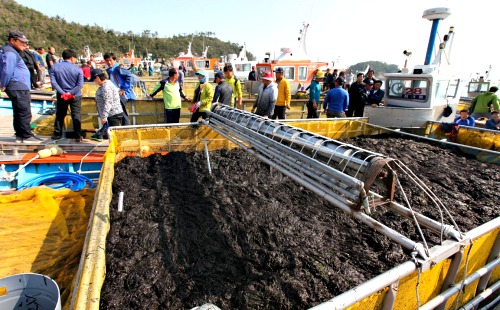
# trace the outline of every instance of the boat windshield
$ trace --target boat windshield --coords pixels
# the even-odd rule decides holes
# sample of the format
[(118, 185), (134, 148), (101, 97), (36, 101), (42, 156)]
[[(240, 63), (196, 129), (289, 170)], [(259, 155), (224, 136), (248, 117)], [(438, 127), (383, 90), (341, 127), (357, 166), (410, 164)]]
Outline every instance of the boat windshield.
[(196, 60), (195, 62), (197, 70), (198, 69), (209, 69), (210, 67), (210, 61), (208, 60)]
[(251, 63), (245, 63), (243, 64), (236, 64), (235, 66), (235, 70), (238, 72), (251, 71)]
[(474, 93), (472, 92), (482, 93), (488, 91), (490, 83), (488, 82), (470, 82), (468, 86), (468, 92)]
[(429, 91), (429, 84), (427, 80), (419, 79), (388, 79), (387, 82), (388, 96), (394, 98), (423, 101), (427, 100)]

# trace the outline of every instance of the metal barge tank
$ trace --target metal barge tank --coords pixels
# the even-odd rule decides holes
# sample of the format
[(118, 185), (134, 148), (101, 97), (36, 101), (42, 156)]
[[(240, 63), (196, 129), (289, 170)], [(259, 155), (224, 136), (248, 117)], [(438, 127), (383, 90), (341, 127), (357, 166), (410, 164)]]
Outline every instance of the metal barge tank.
[[(341, 139), (384, 134), (389, 132), (384, 128), (373, 126), (360, 119), (340, 119), (317, 121), (290, 121), (282, 123), (261, 119), (251, 114), (226, 107), (218, 107), (212, 114), (211, 120), (206, 125), (182, 124), (167, 126), (131, 126), (111, 130), (112, 141), (106, 154), (97, 193), (92, 212), (76, 282), (71, 301), (71, 309), (99, 309), (100, 290), (104, 282), (106, 265), (106, 236), (110, 226), (109, 218), (112, 193), (115, 163), (128, 156), (148, 156), (152, 154), (176, 151), (186, 152), (224, 149), (245, 148), (270, 165), (281, 165), (272, 160), (273, 154), (281, 154), (294, 162), (295, 172), (290, 170), (285, 174), (309, 189), (308, 178), (315, 178), (319, 181), (341, 179), (334, 190), (337, 194), (329, 195), (321, 191), (325, 184), (311, 190), (322, 195), (335, 206), (344, 210), (375, 230), (414, 253), (406, 262), (348, 291), (314, 307), (318, 309), (415, 309), (418, 303), (422, 309), (450, 308), (454, 302), (469, 309), (475, 306), (489, 295), (497, 294), (500, 276), (499, 258), (500, 244), (500, 216), (469, 231), (461, 233), (452, 225), (446, 225), (421, 214), (415, 214), (418, 223), (430, 230), (443, 233), (446, 240), (428, 249), (417, 240), (411, 240), (403, 236), (404, 232), (393, 231), (370, 216), (376, 202), (378, 206), (384, 205), (403, 217), (413, 214), (390, 197), (382, 197), (372, 192), (368, 179), (359, 180), (356, 176), (381, 176), (371, 170), (384, 171), (385, 181), (389, 193), (395, 179), (391, 173), (392, 161), (382, 155), (366, 151), (332, 139)], [(318, 174), (318, 168), (325, 173)]]

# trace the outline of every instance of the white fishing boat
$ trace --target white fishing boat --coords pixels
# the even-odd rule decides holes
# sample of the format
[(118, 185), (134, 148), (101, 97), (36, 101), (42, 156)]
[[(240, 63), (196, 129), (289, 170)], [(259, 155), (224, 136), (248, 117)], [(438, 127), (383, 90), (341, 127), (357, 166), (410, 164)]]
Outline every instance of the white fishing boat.
[(281, 48), (281, 54), (275, 59), (271, 59), (269, 52), (264, 58), (264, 60), (256, 64), (256, 73), (257, 81), (246, 81), (245, 86), (248, 91), (252, 93), (257, 93), (261, 82), (261, 76), (266, 71), (272, 72), (274, 78), (274, 71), (277, 67), (281, 67), (284, 71), (284, 78), (290, 82), (292, 95), (293, 95), (305, 85), (311, 83), (316, 70), (327, 67), (329, 62), (316, 61), (312, 60), (308, 55), (306, 47), (306, 37), (309, 24), (304, 23), (299, 35), (299, 44), (298, 48), (295, 52), (290, 48)]
[(246, 43), (240, 47), (239, 55), (233, 54), (229, 54), (221, 58), (222, 62), (217, 69), (221, 71), (225, 64), (231, 64), (233, 67), (233, 71), (235, 76), (242, 81), (246, 81), (250, 72), (252, 71), (252, 67), (256, 67), (257, 61), (252, 61), (248, 60), (246, 47)]
[(449, 8), (435, 8), (424, 11), (423, 18), (433, 21), (430, 38), (424, 65), (417, 65), (411, 72), (407, 69), (399, 73), (385, 73), (385, 105), (378, 107), (365, 106), (364, 116), (369, 118), (370, 123), (386, 127), (397, 128), (425, 127), (426, 121), (450, 122), (454, 119), (462, 91), (461, 90), (465, 84), (465, 80), (455, 73), (450, 64), (449, 56), (454, 33), (454, 28), (450, 27), (449, 33), (445, 36), (443, 42), (439, 44), (438, 51), (433, 62), (431, 63), (439, 22), (449, 16), (451, 13)]

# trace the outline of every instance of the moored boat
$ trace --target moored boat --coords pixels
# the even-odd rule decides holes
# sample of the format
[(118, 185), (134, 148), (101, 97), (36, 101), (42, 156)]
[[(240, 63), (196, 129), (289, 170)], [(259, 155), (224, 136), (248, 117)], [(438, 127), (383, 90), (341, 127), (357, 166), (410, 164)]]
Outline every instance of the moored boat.
[(185, 67), (189, 76), (194, 76), (194, 72), (200, 70), (204, 70), (208, 74), (211, 79), (214, 75), (214, 68), (216, 68), (221, 59), (217, 58), (208, 58), (207, 55), (209, 46), (206, 46), (204, 51), (201, 57), (194, 56), (191, 49), (192, 42), (189, 42), (187, 53), (181, 52), (179, 56), (171, 60), (173, 67), (177, 68), (181, 65)]
[(278, 66), (284, 69), (284, 78), (290, 82), (292, 95), (296, 93), (301, 88), (299, 87), (311, 82), (316, 70), (324, 66), (328, 66), (328, 62), (314, 61), (308, 56), (305, 44), (309, 24), (304, 23), (301, 32), (300, 30), (299, 44), (297, 52), (293, 52), (291, 48), (281, 48), (281, 54), (274, 60), (270, 59), (270, 54), (267, 54), (263, 61), (256, 64), (256, 73), (257, 81), (249, 81), (245, 82), (245, 86), (248, 91), (252, 93), (257, 93), (259, 85), (261, 84), (261, 77), (264, 71), (270, 71), (274, 76), (274, 71)]
[(376, 107), (366, 106), (364, 110), (364, 116), (369, 118), (371, 123), (382, 126), (396, 128), (417, 127), (424, 128), (427, 121), (452, 122), (455, 116), (460, 98), (464, 80), (457, 74), (453, 70), (446, 55), (446, 48), (451, 49), (451, 42), (454, 35), (454, 29), (450, 26), (450, 30), (439, 47), (435, 60), (431, 63), (436, 34), (440, 20), (444, 19), (451, 14), (449, 8), (437, 8), (424, 11), (423, 17), (433, 21), (429, 44), (424, 64), (415, 66), (412, 72), (391, 73), (385, 74), (385, 86), (384, 106)]

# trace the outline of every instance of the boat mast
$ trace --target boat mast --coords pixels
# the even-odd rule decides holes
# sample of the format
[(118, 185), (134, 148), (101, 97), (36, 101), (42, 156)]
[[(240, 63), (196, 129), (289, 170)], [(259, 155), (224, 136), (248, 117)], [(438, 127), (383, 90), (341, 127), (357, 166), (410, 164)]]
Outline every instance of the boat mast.
[(438, 28), (440, 20), (447, 18), (451, 13), (450, 8), (432, 8), (434, 9), (429, 9), (424, 12), (422, 17), (427, 19), (433, 22), (432, 25), (427, 51), (425, 60), (424, 65), (428, 65), (431, 63), (432, 55), (436, 38)]
[(308, 56), (307, 50), (306, 47), (306, 39), (307, 31), (309, 24), (303, 23), (303, 26), (299, 33), (298, 42), (299, 40), (299, 51), (302, 49), (304, 56)]

